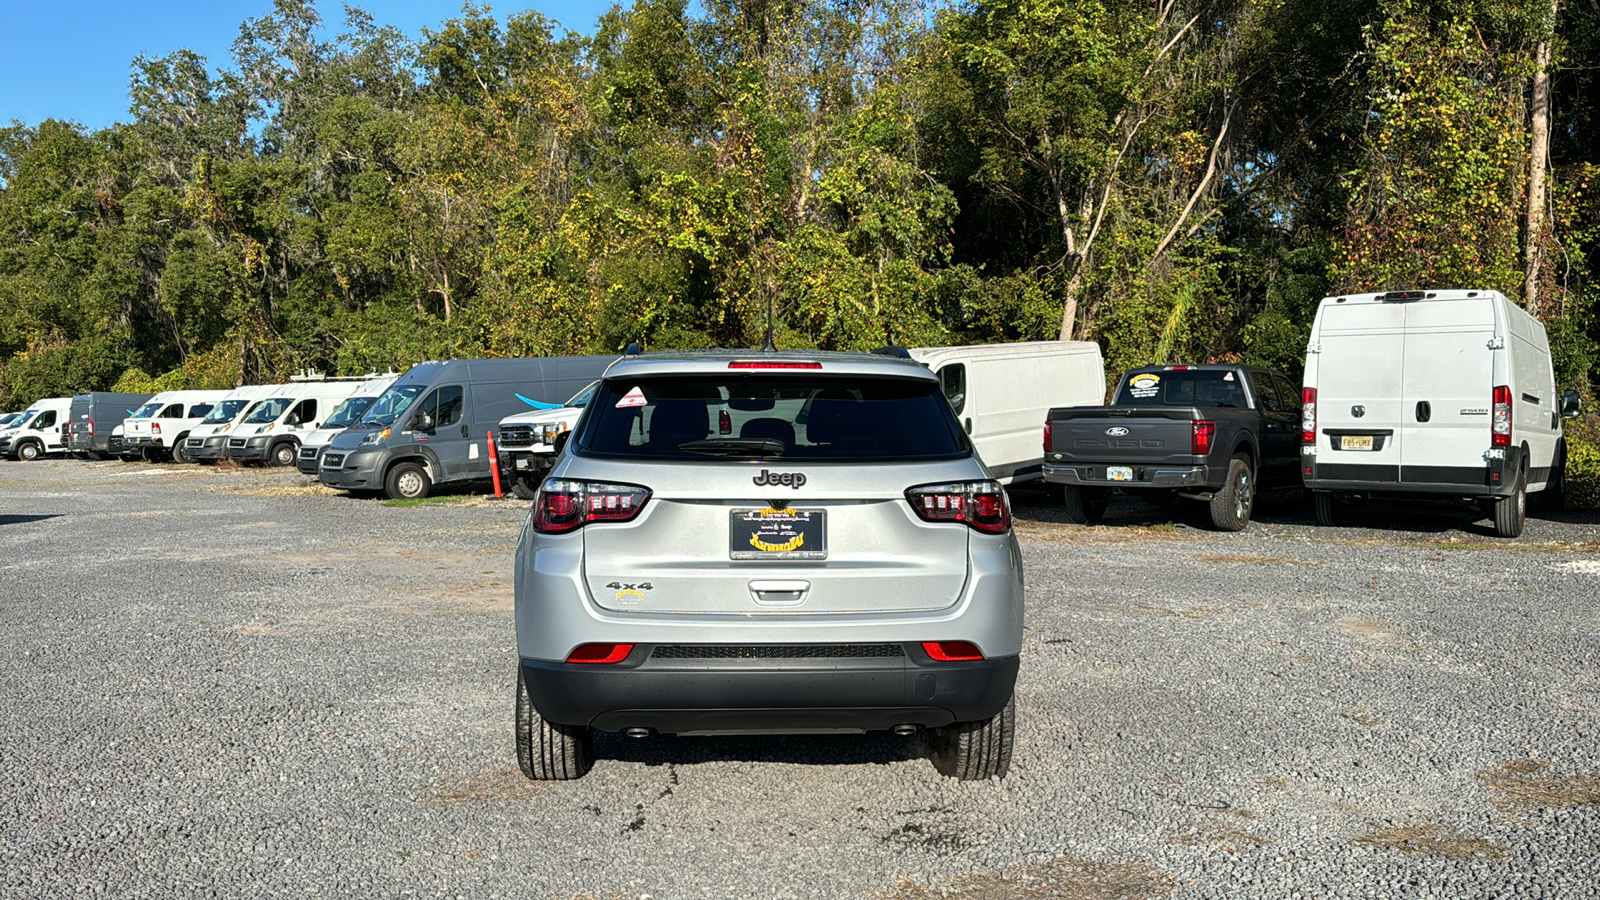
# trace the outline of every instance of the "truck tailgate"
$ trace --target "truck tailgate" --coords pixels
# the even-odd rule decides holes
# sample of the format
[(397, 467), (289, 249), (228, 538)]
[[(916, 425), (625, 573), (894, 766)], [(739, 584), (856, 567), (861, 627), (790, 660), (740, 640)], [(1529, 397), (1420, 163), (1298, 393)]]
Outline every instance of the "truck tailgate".
[(1191, 449), (1194, 421), (1208, 418), (1195, 408), (1165, 407), (1107, 407), (1081, 410), (1053, 410), (1051, 418), (1052, 440), (1046, 460), (1052, 463), (1073, 463), (1114, 462), (1120, 464), (1195, 464)]

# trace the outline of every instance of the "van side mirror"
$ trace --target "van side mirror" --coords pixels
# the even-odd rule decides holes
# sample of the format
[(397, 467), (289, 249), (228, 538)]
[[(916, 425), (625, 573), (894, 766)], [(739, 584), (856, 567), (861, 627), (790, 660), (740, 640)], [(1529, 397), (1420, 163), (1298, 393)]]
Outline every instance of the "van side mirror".
[(414, 430), (426, 431), (430, 432), (434, 430), (434, 421), (432, 415), (425, 411), (417, 413), (412, 422)]
[(1578, 417), (1582, 410), (1582, 400), (1577, 390), (1568, 388), (1561, 396), (1561, 403), (1560, 414), (1563, 419), (1573, 419)]

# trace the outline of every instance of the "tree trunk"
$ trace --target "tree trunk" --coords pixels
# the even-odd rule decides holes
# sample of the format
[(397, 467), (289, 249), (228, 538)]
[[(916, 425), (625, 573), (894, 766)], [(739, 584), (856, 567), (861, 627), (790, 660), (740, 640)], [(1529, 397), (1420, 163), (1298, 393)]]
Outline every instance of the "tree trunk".
[(1546, 201), (1546, 163), (1549, 152), (1550, 74), (1551, 43), (1559, 0), (1551, 0), (1550, 34), (1536, 48), (1536, 71), (1534, 75), (1532, 96), (1531, 137), (1524, 246), (1525, 262), (1524, 304), (1527, 311), (1537, 317), (1543, 300), (1539, 293), (1539, 286), (1545, 227), (1544, 217)]

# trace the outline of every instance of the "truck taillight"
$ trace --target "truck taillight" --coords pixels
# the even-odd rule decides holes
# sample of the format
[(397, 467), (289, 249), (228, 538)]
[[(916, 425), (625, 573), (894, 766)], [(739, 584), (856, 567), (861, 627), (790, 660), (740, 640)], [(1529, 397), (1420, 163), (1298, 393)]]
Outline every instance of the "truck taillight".
[(1211, 451), (1216, 429), (1216, 423), (1210, 419), (1192, 422), (1191, 451), (1192, 455), (1208, 455)]
[(1004, 534), (1011, 528), (1011, 515), (1004, 490), (999, 483), (992, 481), (979, 481), (930, 485), (912, 488), (906, 491), (907, 500), (919, 517), (926, 521), (941, 522), (961, 522), (978, 531), (991, 534)]
[(1513, 412), (1511, 391), (1509, 386), (1501, 385), (1493, 388), (1492, 421), (1492, 445), (1496, 447), (1507, 447), (1511, 444), (1513, 433)]
[(150, 424), (150, 433), (160, 435), (162, 430), (159, 422), (152, 421)]
[(1317, 418), (1316, 407), (1317, 392), (1315, 388), (1305, 387), (1302, 393), (1302, 444), (1315, 444), (1315, 434)]
[(649, 489), (633, 485), (569, 480), (547, 480), (541, 487), (534, 502), (533, 528), (536, 532), (546, 534), (563, 534), (596, 522), (626, 522), (638, 516), (650, 495)]
[(1047, 418), (1044, 423), (1043, 436), (1043, 449), (1045, 453), (1049, 453), (1053, 451), (1053, 439), (1051, 421)]

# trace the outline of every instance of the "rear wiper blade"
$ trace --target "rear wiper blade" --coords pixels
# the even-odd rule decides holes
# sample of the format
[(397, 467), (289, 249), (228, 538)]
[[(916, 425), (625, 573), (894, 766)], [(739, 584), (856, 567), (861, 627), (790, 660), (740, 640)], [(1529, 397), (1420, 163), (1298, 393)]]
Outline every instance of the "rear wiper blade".
[(775, 459), (782, 458), (786, 451), (786, 445), (780, 440), (768, 438), (738, 438), (722, 438), (696, 440), (679, 444), (678, 449), (683, 451), (708, 455), (732, 457), (739, 456), (754, 456), (765, 459)]

